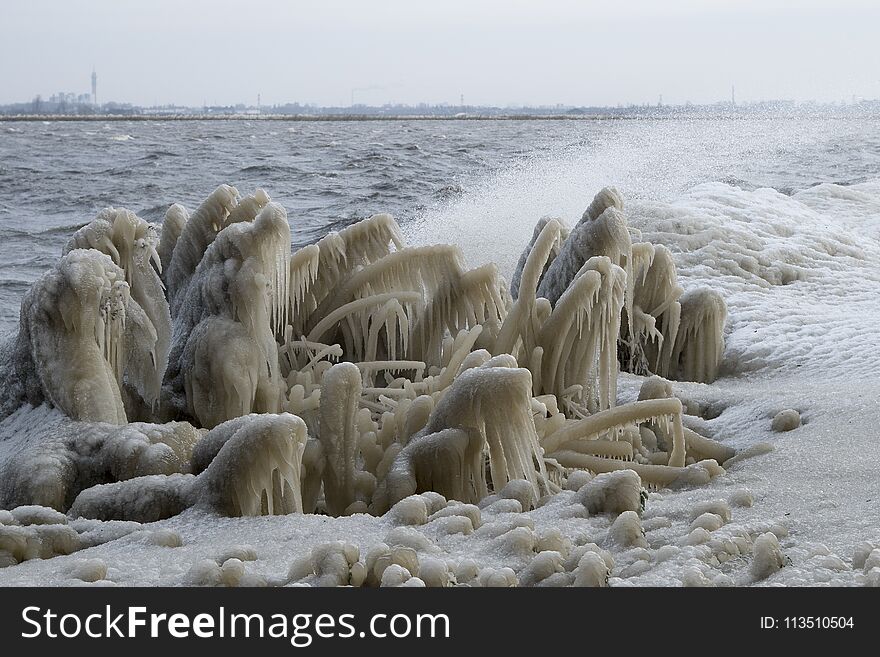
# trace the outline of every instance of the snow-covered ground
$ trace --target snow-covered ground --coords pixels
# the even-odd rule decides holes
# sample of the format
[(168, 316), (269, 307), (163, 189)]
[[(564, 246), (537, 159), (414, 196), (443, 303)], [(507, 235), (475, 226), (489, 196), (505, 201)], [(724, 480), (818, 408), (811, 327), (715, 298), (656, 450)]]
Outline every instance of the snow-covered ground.
[[(299, 515), (225, 519), (193, 508), (171, 519), (147, 524), (69, 520), (69, 540), (83, 548), (67, 556), (31, 560), (0, 570), (0, 585), (81, 584), (85, 580), (124, 585), (226, 583), (279, 585), (295, 581), (355, 581), (362, 576), (356, 562), (410, 564), (425, 580), (491, 584), (565, 584), (607, 579), (611, 585), (880, 585), (880, 537), (880, 479), (877, 475), (880, 447), (876, 410), (880, 392), (880, 309), (880, 185), (879, 181), (844, 187), (823, 184), (790, 197), (769, 189), (746, 191), (720, 183), (698, 185), (672, 204), (653, 202), (632, 203), (626, 210), (630, 226), (642, 230), (644, 239), (671, 248), (683, 286), (708, 285), (722, 292), (729, 308), (723, 376), (710, 385), (677, 382), (673, 388), (701, 429), (741, 452), (719, 477), (700, 487), (650, 492), (643, 514), (589, 515), (589, 491), (566, 490), (526, 512), (516, 486), (480, 506), (447, 504), (435, 496), (406, 500), (381, 519), (366, 515), (336, 518)], [(784, 434), (771, 430), (772, 417), (786, 408), (799, 411), (803, 425)], [(635, 400), (642, 378), (622, 375), (619, 400)], [(311, 564), (301, 561), (313, 547), (341, 540), (358, 547), (323, 550)], [(389, 584), (400, 573), (392, 568), (387, 575)]]

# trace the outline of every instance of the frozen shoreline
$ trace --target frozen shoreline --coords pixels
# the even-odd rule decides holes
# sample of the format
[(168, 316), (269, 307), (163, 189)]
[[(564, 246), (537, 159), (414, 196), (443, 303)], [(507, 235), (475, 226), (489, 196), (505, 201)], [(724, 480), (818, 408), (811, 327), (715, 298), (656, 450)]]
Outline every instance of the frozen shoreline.
[[(296, 516), (250, 519), (219, 519), (194, 511), (145, 527), (148, 531), (168, 529), (177, 533), (184, 545), (174, 548), (149, 545), (151, 534), (143, 532), (67, 556), (0, 569), (0, 585), (72, 584), (71, 571), (88, 558), (105, 562), (108, 579), (122, 585), (177, 584), (191, 580), (190, 567), (200, 559), (214, 559), (238, 545), (253, 544), (258, 560), (245, 563), (246, 572), (272, 582), (283, 578), (294, 559), (312, 545), (344, 538), (365, 552), (392, 531), (392, 539), (415, 544), (427, 537), (433, 545), (425, 549), (459, 565), (470, 557), (485, 567), (526, 569), (533, 551), (501, 531), (533, 523), (533, 540), (558, 547), (557, 529), (572, 543), (595, 543), (614, 554), (611, 585), (753, 584), (750, 556), (730, 557), (723, 543), (771, 531), (777, 534), (788, 564), (762, 583), (785, 585), (827, 584), (858, 585), (872, 580), (852, 565), (854, 551), (863, 541), (880, 542), (880, 524), (871, 510), (880, 493), (880, 482), (871, 468), (880, 454), (880, 444), (873, 439), (873, 408), (880, 389), (873, 377), (879, 359), (871, 350), (880, 332), (874, 300), (880, 287), (880, 183), (849, 187), (821, 186), (791, 198), (770, 191), (740, 192), (723, 185), (701, 186), (673, 206), (635, 205), (630, 211), (631, 221), (650, 240), (671, 245), (684, 281), (721, 284), (730, 308), (726, 367), (747, 367), (710, 385), (675, 383), (673, 388), (688, 404), (709, 411), (707, 424), (722, 441), (742, 449), (767, 441), (774, 451), (737, 462), (708, 486), (650, 494), (642, 520), (646, 547), (617, 544), (608, 518), (572, 516), (571, 492), (534, 511), (518, 513), (503, 507), (482, 509), (481, 525), (472, 534), (448, 533), (440, 521), (400, 529), (392, 518)], [(731, 520), (704, 541), (692, 532), (692, 509), (722, 499), (731, 511)], [(805, 425), (789, 433), (771, 433), (769, 420), (784, 407), (800, 410)], [(622, 376), (620, 401), (634, 399), (639, 377)], [(677, 227), (686, 237), (672, 238)]]

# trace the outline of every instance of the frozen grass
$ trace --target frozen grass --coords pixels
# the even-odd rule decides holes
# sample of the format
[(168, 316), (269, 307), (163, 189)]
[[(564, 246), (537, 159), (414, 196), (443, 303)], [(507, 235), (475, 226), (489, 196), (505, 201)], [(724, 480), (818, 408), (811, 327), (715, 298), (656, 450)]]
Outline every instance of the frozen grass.
[[(718, 183), (695, 187), (674, 203), (637, 202), (626, 209), (630, 225), (642, 231), (642, 239), (668, 246), (677, 265), (679, 282), (687, 287), (707, 286), (720, 292), (728, 305), (726, 348), (718, 379), (713, 384), (673, 383), (694, 427), (740, 452), (705, 486), (649, 492), (643, 512), (587, 508), (588, 490), (564, 490), (539, 500), (531, 499), (515, 485), (483, 500), (478, 507), (451, 503), (429, 494), (403, 500), (384, 517), (298, 515), (227, 519), (196, 508), (157, 523), (103, 522), (70, 519), (62, 525), (47, 511), (0, 513), (0, 550), (44, 556), (75, 550), (71, 555), (32, 559), (0, 570), (0, 585), (111, 583), (125, 585), (343, 583), (395, 583), (546, 584), (673, 585), (861, 585), (880, 582), (880, 528), (875, 515), (880, 486), (875, 470), (880, 454), (876, 433), (880, 324), (876, 302), (880, 286), (880, 181), (847, 187), (822, 185), (789, 197), (767, 189), (748, 192)], [(644, 378), (622, 373), (617, 403), (635, 401)], [(773, 417), (787, 408), (798, 411), (803, 425), (783, 433), (772, 431)], [(0, 446), (13, 446), (9, 420), (0, 425)], [(341, 540), (351, 547), (312, 549)], [(586, 475), (577, 483), (596, 486)], [(0, 450), (0, 467), (10, 453)]]

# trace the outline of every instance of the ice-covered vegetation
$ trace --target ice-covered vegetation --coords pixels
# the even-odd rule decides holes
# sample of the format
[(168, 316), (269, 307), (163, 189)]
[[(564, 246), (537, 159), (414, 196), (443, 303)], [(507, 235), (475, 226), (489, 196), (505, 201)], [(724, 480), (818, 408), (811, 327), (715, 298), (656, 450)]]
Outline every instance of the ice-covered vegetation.
[[(334, 538), (291, 553), (289, 571), (268, 577), (248, 569), (255, 556), (245, 549), (196, 561), (177, 583), (238, 585), (277, 584), (417, 586), (606, 585), (614, 569), (638, 573), (648, 545), (645, 535), (672, 523), (650, 508), (653, 499), (662, 507), (662, 489), (699, 487), (721, 474), (736, 452), (710, 432), (687, 401), (674, 396), (670, 380), (712, 383), (722, 363), (727, 305), (716, 289), (679, 286), (672, 252), (628, 224), (620, 193), (602, 189), (575, 225), (542, 218), (508, 285), (493, 264), (468, 270), (456, 246), (407, 247), (393, 218), (379, 214), (291, 253), (288, 215), (262, 189), (247, 197), (223, 184), (192, 215), (175, 203), (159, 227), (125, 209), (109, 208), (74, 234), (57, 265), (34, 285), (22, 302), (20, 329), (0, 350), (2, 436), (0, 510), (0, 565), (70, 553), (113, 540), (173, 548), (181, 539), (172, 529), (152, 530), (144, 524), (171, 518), (211, 518), (214, 527), (235, 533), (235, 519), (245, 516), (283, 516), (266, 522), (289, 522), (297, 535), (315, 528), (314, 518), (338, 517), (340, 531), (372, 532), (369, 550)], [(687, 538), (665, 551), (665, 559), (707, 546), (716, 562), (755, 553), (750, 577), (761, 581), (786, 564), (778, 542), (785, 528), (765, 524), (724, 534), (732, 512), (721, 500), (688, 518)], [(575, 518), (597, 518), (601, 541), (535, 526), (527, 512), (539, 507), (561, 525)], [(492, 554), (482, 564), (448, 555), (464, 551), (460, 539), (473, 534), (486, 540)], [(107, 565), (82, 559), (69, 570), (72, 580), (106, 581)], [(641, 382), (637, 400), (618, 400), (620, 374)], [(691, 564), (679, 577), (684, 584), (734, 583), (710, 580)], [(733, 505), (746, 501), (748, 492), (731, 497)]]

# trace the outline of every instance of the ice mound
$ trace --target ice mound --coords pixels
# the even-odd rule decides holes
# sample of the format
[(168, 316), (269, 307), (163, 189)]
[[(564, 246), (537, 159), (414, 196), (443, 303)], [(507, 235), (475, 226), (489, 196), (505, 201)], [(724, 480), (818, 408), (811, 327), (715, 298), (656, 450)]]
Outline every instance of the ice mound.
[(0, 367), (5, 382), (0, 412), (5, 417), (23, 404), (39, 405), (46, 402), (77, 420), (125, 424), (128, 419), (123, 397), (126, 386), (151, 392), (137, 401), (146, 404), (154, 402), (152, 394), (157, 373), (163, 367), (156, 357), (157, 334), (145, 311), (132, 296), (124, 271), (107, 256), (94, 249), (73, 249), (63, 256), (55, 268), (36, 282), (23, 300), (19, 333), (4, 350)]
[(202, 433), (187, 422), (171, 422), (164, 424), (132, 423), (122, 426), (108, 423), (75, 421), (44, 404), (36, 408), (25, 405), (0, 423), (0, 507), (11, 508), (19, 505), (36, 504), (66, 511), (81, 491), (92, 486), (148, 475), (171, 474), (187, 470), (192, 450)]
[[(726, 324), (724, 357), (720, 369), (742, 372), (771, 368), (781, 373), (822, 371), (828, 377), (844, 371), (851, 375), (872, 372), (880, 363), (863, 345), (864, 334), (849, 318), (871, 316), (879, 277), (876, 265), (880, 250), (871, 230), (880, 214), (877, 208), (877, 182), (846, 186), (822, 184), (789, 196), (768, 188), (749, 191), (721, 183), (707, 183), (696, 186), (670, 204), (649, 202), (632, 203), (628, 212), (630, 226), (640, 230), (643, 239), (666, 246), (674, 257), (679, 277), (695, 288), (706, 287), (722, 295), (725, 305), (738, 309)], [(813, 339), (818, 333), (828, 338), (821, 341)], [(795, 295), (787, 286), (797, 286)], [(663, 376), (673, 374), (652, 370)], [(765, 321), (768, 312), (774, 321)]]
[(150, 475), (91, 487), (80, 493), (73, 502), (70, 511), (71, 516), (109, 520), (134, 520), (140, 522), (152, 522), (173, 516), (194, 505), (200, 505), (224, 515), (241, 516), (284, 514), (303, 511), (301, 476), (303, 455), (307, 438), (305, 423), (298, 417), (288, 414), (277, 415), (265, 414), (239, 418), (225, 423), (208, 432), (196, 446), (186, 469), (192, 474)]
[(771, 427), (774, 431), (781, 432), (790, 431), (798, 428), (801, 424), (801, 418), (799, 413), (793, 409), (785, 409), (774, 416), (771, 423)]
[[(41, 503), (83, 523), (169, 522), (174, 539), (145, 541), (150, 550), (187, 548), (174, 520), (202, 516), (216, 519), (322, 514), (362, 524), (369, 513), (396, 532), (390, 551), (360, 554), (353, 544), (316, 545), (307, 560), (293, 564), (284, 584), (416, 586), (469, 582), (482, 585), (605, 585), (612, 566), (583, 550), (574, 560), (571, 538), (537, 529), (527, 514), (544, 511), (600, 523), (604, 543), (616, 550), (647, 549), (640, 517), (650, 490), (700, 486), (720, 475), (733, 450), (702, 433), (666, 380), (649, 379), (638, 401), (619, 403), (621, 371), (709, 383), (719, 374), (728, 308), (718, 291), (679, 286), (670, 248), (645, 241), (628, 223), (620, 193), (602, 189), (572, 229), (555, 219), (539, 221), (510, 288), (492, 264), (467, 270), (460, 249), (450, 245), (406, 247), (392, 217), (378, 214), (291, 254), (287, 213), (261, 190), (243, 198), (233, 186), (220, 185), (192, 215), (179, 204), (169, 208), (162, 228), (148, 224), (128, 210), (109, 208), (73, 236), (56, 268), (35, 284), (22, 303), (21, 331), (0, 352), (5, 384), (0, 401), (0, 508)], [(517, 566), (498, 563), (478, 571), (437, 560), (420, 563), (419, 554), (470, 536), (490, 541)], [(283, 578), (253, 574), (238, 556), (219, 560), (196, 555), (182, 579), (193, 584), (241, 585), (280, 582)], [(44, 530), (15, 528), (9, 536), (8, 560), (20, 561), (35, 553), (25, 534)], [(112, 570), (93, 563), (71, 569), (82, 580), (103, 580)], [(45, 549), (53, 553), (74, 550), (73, 543)], [(719, 529), (705, 517), (697, 530)], [(625, 564), (633, 575), (644, 566)]]

